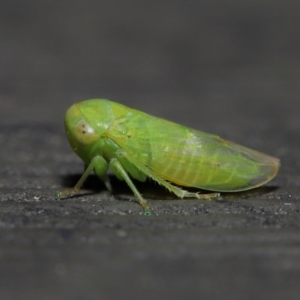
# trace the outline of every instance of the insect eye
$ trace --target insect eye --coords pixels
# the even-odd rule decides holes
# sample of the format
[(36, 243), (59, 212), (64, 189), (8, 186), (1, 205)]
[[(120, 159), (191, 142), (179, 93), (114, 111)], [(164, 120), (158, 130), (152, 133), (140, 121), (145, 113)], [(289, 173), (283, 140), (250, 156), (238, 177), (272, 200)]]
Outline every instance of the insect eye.
[(98, 139), (98, 134), (94, 129), (93, 127), (89, 125), (86, 121), (81, 121), (76, 125), (75, 130), (75, 134), (76, 138), (80, 143), (84, 144), (88, 144), (94, 141), (94, 140)]
[(79, 131), (81, 131), (81, 134), (85, 135), (88, 134), (92, 134), (94, 133), (94, 129), (88, 124), (85, 122), (83, 121), (79, 123), (78, 126)]

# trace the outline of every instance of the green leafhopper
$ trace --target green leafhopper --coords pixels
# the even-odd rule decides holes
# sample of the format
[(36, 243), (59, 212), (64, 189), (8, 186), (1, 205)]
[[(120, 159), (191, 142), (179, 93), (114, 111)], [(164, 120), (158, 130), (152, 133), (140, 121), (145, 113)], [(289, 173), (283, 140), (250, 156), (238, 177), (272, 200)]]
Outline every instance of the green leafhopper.
[[(218, 197), (220, 192), (234, 192), (248, 190), (262, 185), (268, 182), (277, 174), (280, 164), (278, 159), (223, 139), (218, 136), (192, 129), (145, 113), (108, 100), (100, 99), (93, 99), (76, 103), (69, 108), (65, 117), (65, 128), (70, 145), (77, 155), (84, 161), (86, 168), (81, 178), (73, 189), (60, 192), (57, 196), (69, 196), (77, 193), (92, 170), (104, 182), (108, 190), (112, 191), (107, 172), (109, 167), (119, 180), (125, 180), (145, 212), (149, 212), (148, 204), (136, 188), (130, 177), (144, 182), (149, 177), (163, 186), (180, 198), (189, 197), (201, 199), (210, 199)], [(179, 187), (192, 187), (215, 192), (207, 194), (192, 193)]]

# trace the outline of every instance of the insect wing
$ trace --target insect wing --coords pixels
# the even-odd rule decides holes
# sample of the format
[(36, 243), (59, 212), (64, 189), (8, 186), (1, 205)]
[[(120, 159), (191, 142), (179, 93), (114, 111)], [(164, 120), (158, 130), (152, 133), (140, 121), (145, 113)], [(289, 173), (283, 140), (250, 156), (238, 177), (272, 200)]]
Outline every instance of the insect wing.
[(178, 185), (194, 187), (216, 191), (237, 191), (246, 190), (264, 184), (273, 178), (277, 173), (279, 166), (279, 160), (275, 158), (225, 140), (217, 136), (194, 130), (166, 120), (154, 117), (138, 111), (132, 110), (133, 112), (127, 119), (115, 126), (111, 126), (108, 137), (115, 141), (126, 153), (141, 165), (146, 166), (158, 175), (163, 178)]

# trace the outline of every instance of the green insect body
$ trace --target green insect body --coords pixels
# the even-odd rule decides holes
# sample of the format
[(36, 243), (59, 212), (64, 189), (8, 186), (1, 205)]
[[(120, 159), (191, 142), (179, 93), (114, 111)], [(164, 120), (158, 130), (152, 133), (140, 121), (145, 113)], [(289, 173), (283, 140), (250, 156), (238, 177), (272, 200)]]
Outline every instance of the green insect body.
[(190, 197), (201, 199), (210, 199), (218, 197), (219, 193), (202, 194), (189, 192), (177, 186), (192, 187), (217, 192), (234, 192), (248, 190), (264, 184), (269, 181), (277, 174), (280, 164), (278, 159), (228, 141), (217, 136), (199, 131), (159, 118), (147, 114), (111, 101), (102, 99), (93, 99), (76, 103), (69, 108), (65, 117), (65, 126), (69, 142), (72, 148), (84, 162), (86, 166), (85, 172), (72, 190), (60, 192), (58, 196), (69, 196), (77, 192), (89, 174), (93, 171), (103, 180), (107, 188), (112, 191), (107, 172), (109, 167), (120, 180), (125, 180), (146, 212), (150, 211), (148, 205), (131, 181), (131, 177), (140, 181), (145, 181), (148, 176), (181, 198)]

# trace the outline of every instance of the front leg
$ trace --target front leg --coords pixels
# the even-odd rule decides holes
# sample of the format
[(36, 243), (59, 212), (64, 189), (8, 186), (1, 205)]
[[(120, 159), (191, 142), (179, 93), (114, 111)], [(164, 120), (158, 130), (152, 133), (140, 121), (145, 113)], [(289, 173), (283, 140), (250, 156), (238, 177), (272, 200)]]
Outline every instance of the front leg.
[(56, 197), (59, 199), (62, 197), (70, 197), (78, 193), (83, 184), (91, 172), (94, 170), (97, 175), (103, 180), (108, 190), (111, 191), (111, 187), (108, 176), (106, 174), (108, 166), (106, 161), (103, 157), (99, 156), (95, 156), (91, 161), (90, 164), (86, 165), (85, 170), (81, 177), (77, 183), (72, 189), (68, 189), (58, 192)]

